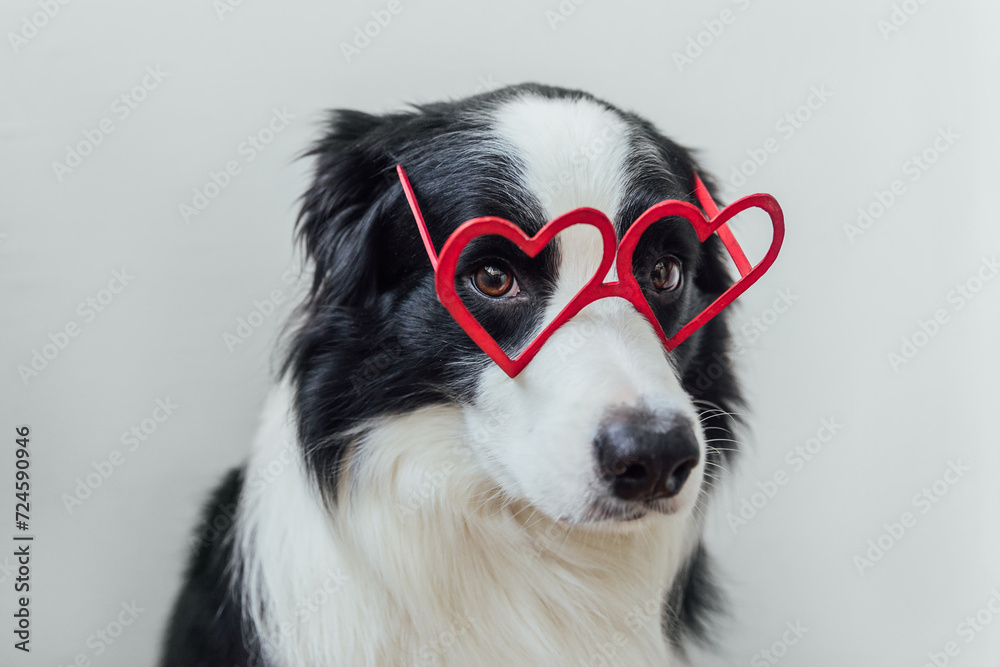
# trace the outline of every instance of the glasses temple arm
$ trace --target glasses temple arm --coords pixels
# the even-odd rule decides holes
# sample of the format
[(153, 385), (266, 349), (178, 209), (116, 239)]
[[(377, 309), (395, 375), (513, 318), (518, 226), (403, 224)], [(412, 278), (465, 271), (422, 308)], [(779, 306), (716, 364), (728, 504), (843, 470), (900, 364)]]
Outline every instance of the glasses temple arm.
[(436, 252), (424, 219), (417, 203), (414, 192), (406, 173), (402, 165), (397, 165), (396, 170), (403, 188), (408, 203), (411, 211), (417, 223), (418, 229), (432, 266), (436, 271), (438, 264), (438, 257)]
[[(727, 224), (723, 223), (715, 230), (734, 260), (741, 277), (744, 277), (753, 269), (744, 252), (732, 233)], [(703, 209), (711, 220), (719, 216), (719, 209), (699, 176), (695, 171), (695, 188), (697, 197)]]

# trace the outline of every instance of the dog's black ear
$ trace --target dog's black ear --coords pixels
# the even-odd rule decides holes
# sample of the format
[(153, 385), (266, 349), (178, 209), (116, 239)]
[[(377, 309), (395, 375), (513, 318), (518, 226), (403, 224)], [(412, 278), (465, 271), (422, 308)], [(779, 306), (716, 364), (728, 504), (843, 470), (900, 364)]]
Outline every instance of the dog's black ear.
[(305, 154), (316, 158), (313, 182), (303, 197), (297, 224), (297, 235), (304, 248), (306, 259), (312, 262), (315, 270), (310, 299), (322, 306), (364, 307), (371, 304), (376, 297), (377, 277), (376, 249), (381, 231), (380, 222), (393, 195), (392, 186), (400, 186), (386, 175), (392, 175), (394, 167), (385, 146), (383, 131), (387, 118), (349, 110), (336, 110), (331, 113), (324, 136)]

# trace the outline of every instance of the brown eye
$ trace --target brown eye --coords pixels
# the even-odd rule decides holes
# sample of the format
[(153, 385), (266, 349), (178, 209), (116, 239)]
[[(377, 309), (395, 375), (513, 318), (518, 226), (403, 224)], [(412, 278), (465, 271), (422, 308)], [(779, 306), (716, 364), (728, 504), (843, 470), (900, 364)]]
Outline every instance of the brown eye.
[(508, 298), (518, 295), (519, 287), (512, 271), (505, 265), (498, 263), (484, 264), (474, 272), (472, 278), (475, 288), (484, 295), (493, 298)]
[(651, 271), (650, 277), (653, 287), (661, 291), (674, 291), (680, 286), (682, 277), (680, 261), (672, 257), (663, 257), (658, 260)]

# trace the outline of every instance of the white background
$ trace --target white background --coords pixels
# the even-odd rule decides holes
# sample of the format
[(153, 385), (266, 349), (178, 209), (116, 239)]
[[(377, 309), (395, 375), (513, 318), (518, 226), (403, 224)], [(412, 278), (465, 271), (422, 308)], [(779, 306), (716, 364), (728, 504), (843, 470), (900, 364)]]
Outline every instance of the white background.
[[(747, 665), (797, 620), (810, 630), (781, 658), (781, 665), (919, 665), (953, 639), (962, 650), (949, 664), (971, 667), (1000, 665), (1000, 618), (967, 644), (956, 634), (958, 624), (984, 607), (1000, 580), (998, 464), (996, 428), (1000, 278), (957, 311), (947, 295), (1000, 249), (992, 201), (997, 183), (996, 3), (931, 0), (888, 37), (878, 27), (894, 13), (891, 0), (826, 3), (768, 0), (667, 3), (590, 0), (553, 24), (558, 2), (409, 2), (349, 63), (341, 49), (385, 2), (246, 1), (221, 17), (210, 2), (72, 1), (16, 50), (9, 40), (40, 7), (29, 0), (7, 0), (0, 16), (0, 349), (0, 544), (9, 544), (12, 526), (14, 425), (32, 428), (32, 654), (13, 651), (11, 549), (0, 545), (0, 665), (66, 665), (83, 653), (94, 665), (151, 666), (180, 577), (198, 507), (223, 472), (244, 459), (274, 363), (271, 348), (282, 317), (276, 314), (231, 353), (222, 338), (274, 289), (290, 299), (291, 227), (309, 164), (293, 159), (317, 135), (324, 108), (343, 107), (379, 112), (528, 80), (584, 89), (647, 117), (674, 139), (699, 149), (706, 166), (722, 180), (773, 136), (781, 147), (732, 197), (759, 190), (774, 193), (787, 213), (788, 239), (773, 271), (741, 299), (736, 324), (768, 321), (740, 358), (751, 407), (747, 455), (715, 505), (711, 538), (734, 601), (716, 665)], [(779, 469), (789, 474), (787, 483), (735, 534), (724, 518)], [(188, 224), (178, 212), (225, 162), (236, 159), (242, 172)], [(906, 510), (918, 521), (862, 576), (853, 560)], [(883, 216), (851, 243), (844, 229), (897, 178), (907, 187)], [(887, 359), (941, 307), (950, 319), (909, 362), (894, 370)], [(122, 445), (120, 436), (168, 398), (180, 407), (133, 453)], [(125, 461), (71, 513), (62, 499), (117, 448)], [(971, 470), (923, 515), (911, 499), (958, 459)], [(52, 168), (105, 117), (115, 129), (60, 182)], [(276, 107), (296, 117), (251, 163), (237, 150), (242, 140), (266, 126)], [(24, 381), (17, 370), (71, 321), (81, 330), (38, 375)], [(815, 435), (825, 417), (844, 425), (818, 455), (796, 472), (785, 454)], [(142, 613), (100, 656), (87, 638), (115, 619), (122, 603), (135, 600)], [(122, 269), (135, 278), (89, 323), (76, 309)], [(960, 136), (915, 183), (903, 163), (932, 145), (940, 127)], [(776, 128), (778, 121), (804, 103), (815, 85), (834, 93), (790, 138)], [(111, 105), (141, 82), (148, 65), (168, 74), (124, 120)], [(733, 20), (684, 68), (673, 58), (727, 8)], [(798, 297), (778, 318), (767, 312), (780, 289)]]

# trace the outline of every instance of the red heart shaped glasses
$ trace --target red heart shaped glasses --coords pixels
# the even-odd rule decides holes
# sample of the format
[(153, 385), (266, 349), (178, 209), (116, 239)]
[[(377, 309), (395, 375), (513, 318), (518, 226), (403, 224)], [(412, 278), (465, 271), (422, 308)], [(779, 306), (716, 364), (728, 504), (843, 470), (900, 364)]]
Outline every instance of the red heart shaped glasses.
[[(784, 234), (784, 220), (782, 210), (773, 196), (766, 194), (753, 194), (740, 199), (720, 211), (699, 177), (695, 173), (696, 195), (705, 213), (686, 201), (664, 200), (650, 207), (633, 222), (619, 243), (612, 223), (606, 215), (593, 208), (579, 208), (554, 218), (531, 237), (509, 220), (493, 216), (478, 217), (465, 222), (451, 234), (437, 255), (404, 167), (397, 165), (397, 172), (435, 274), (435, 287), (439, 299), (455, 320), (486, 354), (512, 378), (522, 370), (554, 332), (587, 305), (599, 299), (617, 296), (631, 303), (649, 322), (668, 351), (672, 350), (749, 288), (774, 262), (781, 246)], [(603, 239), (603, 256), (599, 267), (591, 278), (527, 347), (512, 359), (473, 316), (456, 293), (455, 272), (461, 252), (474, 237), (493, 235), (509, 240), (530, 257), (534, 257), (561, 231), (579, 223), (597, 228)], [(716, 232), (733, 260), (742, 277), (671, 337), (666, 336), (645, 298), (633, 274), (632, 256), (644, 231), (655, 222), (669, 216), (687, 219), (702, 243)], [(762, 209), (770, 218), (773, 229), (772, 241), (764, 257), (753, 267), (726, 223), (736, 215), (750, 208)], [(613, 264), (617, 267), (618, 281), (603, 282)]]

